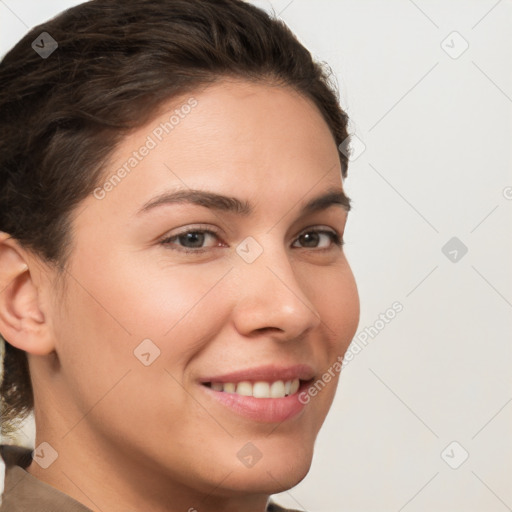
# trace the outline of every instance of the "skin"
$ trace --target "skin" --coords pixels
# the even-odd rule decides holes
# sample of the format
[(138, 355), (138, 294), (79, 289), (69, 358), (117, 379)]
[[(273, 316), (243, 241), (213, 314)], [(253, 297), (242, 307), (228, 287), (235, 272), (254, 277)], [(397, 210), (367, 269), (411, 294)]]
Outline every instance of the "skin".
[[(5, 234), (0, 238), (0, 264), (3, 289), (0, 306), (0, 330), (9, 342), (27, 352), (35, 391), (36, 445), (48, 441), (59, 456), (46, 470), (33, 461), (27, 471), (94, 510), (174, 512), (191, 510), (264, 512), (268, 496), (290, 488), (303, 479), (310, 467), (315, 439), (334, 398), (339, 373), (296, 417), (277, 425), (246, 419), (206, 396), (197, 381), (201, 377), (268, 364), (310, 363), (319, 377), (344, 353), (355, 333), (359, 319), (359, 301), (355, 281), (345, 254), (327, 235), (320, 235), (316, 248), (299, 236), (317, 226), (343, 235), (348, 212), (339, 205), (299, 217), (300, 205), (331, 188), (343, 189), (337, 146), (327, 125), (313, 103), (289, 88), (235, 80), (224, 80), (205, 89), (171, 100), (165, 110), (179, 109), (192, 95), (199, 104), (102, 200), (89, 196), (75, 212), (73, 223), (73, 249), (61, 288), (56, 288), (55, 272)], [(249, 201), (255, 210), (247, 216), (191, 204), (166, 204), (138, 216), (136, 212), (154, 196), (178, 188), (197, 188)], [(111, 158), (104, 177), (111, 176), (145, 140), (159, 122), (170, 119), (165, 112), (124, 139)], [(205, 237), (201, 253), (185, 253), (183, 238), (163, 246), (160, 239), (200, 225), (219, 234)], [(236, 253), (236, 246), (251, 235), (264, 251), (253, 263), (247, 263)], [(142, 340), (150, 338), (161, 355), (146, 367), (132, 353)], [(244, 466), (235, 454), (249, 441), (254, 444), (263, 456), (251, 469)]]

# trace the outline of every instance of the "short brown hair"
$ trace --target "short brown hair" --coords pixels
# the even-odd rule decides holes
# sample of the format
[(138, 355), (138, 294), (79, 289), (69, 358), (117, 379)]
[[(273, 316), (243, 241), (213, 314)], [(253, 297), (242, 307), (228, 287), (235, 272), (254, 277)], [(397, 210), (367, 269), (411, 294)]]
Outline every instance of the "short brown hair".
[[(329, 127), (337, 145), (347, 140), (347, 116), (340, 106), (336, 83), (328, 66), (318, 63), (281, 20), (242, 0), (94, 0), (67, 10), (47, 22), (32, 29), (5, 56), (0, 64), (0, 228), (46, 262), (62, 271), (72, 248), (70, 225), (72, 211), (101, 183), (103, 167), (118, 143), (126, 134), (148, 122), (162, 104), (173, 97), (200, 88), (226, 76), (289, 86), (314, 101)], [(1, 426), (8, 435), (33, 408), (33, 396), (26, 353), (6, 343), (3, 381), (1, 385)], [(47, 33), (58, 43), (58, 49), (44, 59), (30, 46), (43, 31)], [(346, 177), (348, 160), (344, 152), (339, 152), (342, 174)]]

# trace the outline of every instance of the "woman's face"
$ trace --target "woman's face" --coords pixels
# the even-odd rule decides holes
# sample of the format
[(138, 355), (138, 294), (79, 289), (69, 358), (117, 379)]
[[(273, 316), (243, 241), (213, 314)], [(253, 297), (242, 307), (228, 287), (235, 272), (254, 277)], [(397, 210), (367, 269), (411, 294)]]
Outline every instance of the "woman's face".
[[(51, 403), (58, 403), (62, 421), (58, 427), (60, 455), (84, 464), (101, 449), (103, 461), (113, 461), (118, 471), (133, 474), (136, 466), (147, 477), (166, 479), (187, 487), (218, 495), (241, 492), (272, 493), (291, 487), (304, 477), (311, 463), (314, 441), (333, 400), (339, 372), (333, 370), (355, 333), (360, 313), (356, 284), (342, 247), (336, 244), (336, 235), (342, 238), (347, 218), (337, 146), (324, 120), (311, 102), (290, 89), (240, 81), (222, 81), (204, 90), (175, 99), (161, 115), (123, 140), (116, 150), (99, 188), (78, 207), (73, 223), (74, 246), (66, 277), (67, 285), (64, 303), (56, 301), (52, 322), (60, 365), (52, 378)], [(306, 403), (304, 389), (331, 368), (331, 379)], [(331, 201), (315, 202), (317, 207), (305, 208), (308, 203), (329, 193)], [(36, 402), (41, 393), (36, 383)]]

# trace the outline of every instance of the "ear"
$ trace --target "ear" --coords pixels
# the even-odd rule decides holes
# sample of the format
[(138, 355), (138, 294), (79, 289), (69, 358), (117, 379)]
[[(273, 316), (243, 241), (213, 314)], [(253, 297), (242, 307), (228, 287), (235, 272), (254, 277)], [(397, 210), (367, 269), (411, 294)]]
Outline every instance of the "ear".
[(33, 277), (40, 277), (40, 270), (34, 261), (15, 239), (8, 234), (0, 231), (0, 332), (7, 342), (17, 348), (31, 354), (38, 355), (47, 355), (55, 349), (51, 328), (42, 309), (40, 287)]

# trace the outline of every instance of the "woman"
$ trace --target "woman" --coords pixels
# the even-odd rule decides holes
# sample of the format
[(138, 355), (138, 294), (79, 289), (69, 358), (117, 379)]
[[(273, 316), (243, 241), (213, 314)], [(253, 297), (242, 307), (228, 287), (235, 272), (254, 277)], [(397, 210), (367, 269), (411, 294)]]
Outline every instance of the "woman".
[(333, 400), (343, 355), (357, 328), (359, 309), (357, 288), (342, 247), (350, 201), (342, 188), (348, 161), (338, 146), (347, 147), (347, 120), (328, 75), (283, 23), (241, 0), (103, 0), (84, 3), (32, 30), (5, 57), (0, 66), (0, 290), (0, 331), (6, 342), (2, 396), (2, 427), (8, 431), (33, 409), (36, 427), (35, 450), (3, 445), (2, 454), (7, 466), (2, 511), (44, 509), (74, 511), (284, 511), (268, 497), (292, 487), (304, 478), (310, 467), (315, 439)]

